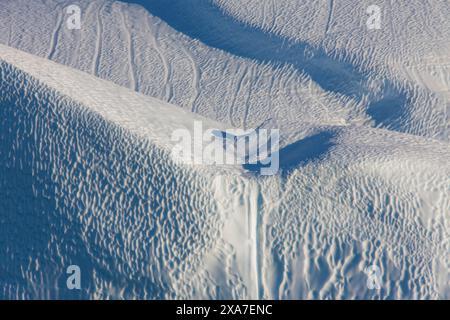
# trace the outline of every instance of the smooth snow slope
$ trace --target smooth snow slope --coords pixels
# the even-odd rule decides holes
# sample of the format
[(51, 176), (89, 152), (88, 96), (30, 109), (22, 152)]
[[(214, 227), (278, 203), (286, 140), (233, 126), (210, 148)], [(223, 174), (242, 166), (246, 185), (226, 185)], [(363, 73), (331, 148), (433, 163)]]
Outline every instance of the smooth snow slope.
[[(2, 298), (404, 298), (449, 298), (449, 251), (450, 169), (448, 161), (450, 148), (447, 143), (388, 131), (357, 126), (323, 127), (313, 135), (283, 148), (280, 155), (282, 170), (280, 175), (267, 178), (243, 175), (238, 168), (224, 168), (214, 175), (218, 168), (181, 166), (173, 163), (168, 155), (167, 129), (174, 125), (189, 127), (189, 122), (200, 119), (194, 114), (182, 114), (174, 107), (82, 73), (0, 45), (2, 108), (1, 136), (2, 148), (2, 268)], [(78, 263), (83, 269), (83, 290), (78, 293), (69, 292), (65, 286), (65, 266)], [(381, 291), (367, 290), (364, 268), (374, 264), (382, 269)], [(212, 126), (221, 125), (202, 119)]]

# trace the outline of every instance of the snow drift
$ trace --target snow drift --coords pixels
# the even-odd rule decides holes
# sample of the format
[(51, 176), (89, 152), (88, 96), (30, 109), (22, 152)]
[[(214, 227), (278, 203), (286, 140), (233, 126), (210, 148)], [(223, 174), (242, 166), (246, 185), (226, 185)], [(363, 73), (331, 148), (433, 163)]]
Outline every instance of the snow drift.
[[(64, 28), (65, 10), (70, 1), (2, 0), (0, 14), (0, 58), (0, 194), (0, 298), (157, 298), (352, 299), (420, 298), (445, 299), (450, 298), (450, 177), (448, 49), (448, 23), (441, 18), (450, 10), (447, 2), (415, 1), (384, 3), (393, 6), (384, 20), (389, 31), (369, 34), (357, 18), (365, 3), (304, 1), (300, 7), (295, 1), (244, 1), (254, 11), (235, 1), (134, 1), (144, 6), (104, 0), (79, 2), (83, 13), (83, 33)], [(205, 128), (280, 128), (281, 134), (279, 175), (268, 177), (258, 175), (258, 167), (185, 165), (174, 162), (170, 154), (172, 131), (183, 128), (191, 131), (195, 121), (201, 121)], [(75, 263), (82, 269), (82, 291), (71, 291), (66, 288), (66, 268)], [(369, 289), (365, 270), (372, 265), (380, 268), (380, 290)], [(406, 24), (410, 27), (397, 29), (396, 24)]]
[[(2, 46), (0, 46), (2, 107), (2, 193), (2, 297), (7, 298), (62, 298), (72, 297), (95, 298), (324, 298), (328, 297), (433, 298), (448, 296), (448, 224), (450, 168), (447, 161), (450, 150), (446, 143), (381, 130), (361, 127), (329, 127), (282, 149), (281, 174), (275, 177), (248, 176), (240, 168), (218, 168), (185, 166), (172, 163), (169, 151), (170, 128), (185, 126), (199, 117), (158, 101), (66, 67)], [(65, 289), (65, 267), (75, 262), (83, 269), (83, 291), (75, 294)], [(383, 273), (383, 291), (371, 292), (365, 285), (364, 267), (373, 264), (381, 265)], [(212, 126), (220, 124), (201, 119)]]

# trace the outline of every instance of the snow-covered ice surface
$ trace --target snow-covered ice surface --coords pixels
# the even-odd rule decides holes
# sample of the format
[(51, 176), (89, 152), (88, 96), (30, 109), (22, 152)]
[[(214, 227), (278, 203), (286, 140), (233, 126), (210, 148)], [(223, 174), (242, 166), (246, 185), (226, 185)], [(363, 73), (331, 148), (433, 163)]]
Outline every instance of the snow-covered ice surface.
[[(169, 0), (129, 1), (141, 5), (112, 1), (75, 1), (82, 8), (82, 30), (66, 29), (66, 7), (74, 1), (54, 0), (0, 0), (0, 195), (0, 298), (238, 298), (271, 299), (366, 298), (372, 299), (450, 298), (450, 42), (450, 3), (443, 1), (378, 1), (383, 11), (381, 30), (366, 30), (368, 1), (220, 0)], [(193, 132), (193, 121), (202, 121), (204, 128), (279, 128), (281, 133), (280, 173), (269, 178), (248, 172), (237, 166), (189, 166), (174, 162), (170, 156), (172, 131), (183, 128)], [(82, 291), (66, 289), (66, 268), (73, 263), (82, 269)], [(380, 290), (368, 289), (365, 268), (374, 265), (381, 269)]]

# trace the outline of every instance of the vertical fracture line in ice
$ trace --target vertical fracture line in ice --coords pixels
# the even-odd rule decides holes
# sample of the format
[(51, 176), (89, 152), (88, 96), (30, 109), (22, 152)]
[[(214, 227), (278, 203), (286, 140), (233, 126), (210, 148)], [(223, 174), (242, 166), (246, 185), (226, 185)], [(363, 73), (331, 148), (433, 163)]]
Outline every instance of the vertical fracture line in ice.
[(259, 299), (260, 287), (260, 277), (259, 254), (260, 249), (259, 242), (259, 208), (258, 204), (259, 196), (259, 192), (258, 187), (255, 181), (244, 179), (244, 182), (246, 190), (248, 204), (249, 233), (250, 246), (249, 250), (251, 254), (252, 277), (252, 282), (254, 283), (254, 287), (252, 289), (250, 298), (255, 299)]
[(264, 288), (262, 282), (263, 268), (262, 261), (263, 253), (265, 246), (265, 241), (264, 232), (263, 225), (264, 227), (263, 221), (265, 214), (262, 204), (262, 196), (259, 184), (253, 181), (254, 187), (256, 193), (255, 202), (255, 208), (254, 212), (255, 218), (255, 255), (255, 262), (256, 284), (257, 288), (256, 297), (258, 299), (262, 299), (264, 295)]
[(180, 44), (180, 48), (184, 53), (189, 61), (190, 61), (192, 69), (192, 85), (194, 92), (192, 96), (191, 103), (191, 111), (193, 112), (197, 112), (198, 107), (197, 109), (196, 103), (200, 94), (200, 80), (201, 76), (200, 69), (191, 53), (186, 48), (183, 44)]
[[(248, 111), (249, 113), (250, 103), (250, 99), (252, 94), (252, 90), (253, 82), (250, 80), (249, 81), (249, 85), (247, 94), (246, 99), (244, 105), (244, 113), (242, 117), (242, 128), (246, 128), (247, 127)], [(249, 79), (252, 79), (254, 78), (254, 68), (250, 68), (249, 73)]]
[(63, 14), (61, 12), (63, 9), (58, 5), (57, 4), (56, 9), (58, 12), (58, 17), (56, 22), (55, 27), (52, 33), (51, 38), (49, 52), (47, 56), (49, 60), (53, 59), (56, 49), (58, 35), (60, 31), (62, 23), (63, 18)]
[(241, 91), (243, 81), (247, 74), (247, 67), (244, 66), (242, 67), (238, 65), (238, 68), (236, 72), (239, 73), (239, 71), (243, 70), (241, 75), (238, 79), (236, 86), (235, 93), (232, 100), (229, 110), (229, 120), (231, 125), (235, 127), (237, 126), (234, 123), (233, 117), (236, 101)]
[(124, 31), (126, 39), (128, 46), (128, 53), (129, 67), (130, 89), (135, 90), (133, 91), (138, 91), (138, 87), (135, 74), (134, 65), (135, 67), (134, 58), (134, 47), (135, 47), (132, 42), (132, 36), (130, 31), (130, 27), (127, 25), (125, 13), (123, 9), (119, 7), (119, 10), (121, 14), (122, 22), (124, 27)]
[(162, 90), (161, 99), (164, 99), (164, 101), (170, 101), (172, 97), (172, 90), (170, 78), (171, 78), (171, 68), (170, 63), (167, 58), (165, 53), (161, 51), (160, 45), (158, 42), (160, 23), (153, 24), (154, 30), (151, 26), (150, 21), (150, 17), (147, 17), (146, 21), (150, 36), (153, 47), (156, 51), (163, 65), (164, 71), (164, 82), (162, 86)]
[(98, 10), (97, 15), (97, 39), (95, 48), (95, 52), (93, 57), (92, 74), (98, 76), (98, 75), (102, 45), (103, 24), (101, 18), (101, 13), (105, 5), (105, 3), (103, 3)]
[(333, 18), (334, 4), (334, 0), (329, 0), (328, 3), (328, 16), (325, 29), (325, 33), (326, 35), (329, 31), (329, 27), (330, 29), (331, 22)]
[(246, 298), (253, 299), (260, 299), (260, 253), (261, 247), (259, 242), (260, 224), (259, 225), (260, 194), (257, 182), (241, 176), (231, 176), (221, 175), (214, 178), (213, 189), (215, 199), (218, 204), (219, 213), (223, 216), (225, 221), (222, 235), (222, 239), (233, 247), (235, 254), (234, 256), (236, 268), (234, 272), (238, 274), (243, 281), (247, 289)]

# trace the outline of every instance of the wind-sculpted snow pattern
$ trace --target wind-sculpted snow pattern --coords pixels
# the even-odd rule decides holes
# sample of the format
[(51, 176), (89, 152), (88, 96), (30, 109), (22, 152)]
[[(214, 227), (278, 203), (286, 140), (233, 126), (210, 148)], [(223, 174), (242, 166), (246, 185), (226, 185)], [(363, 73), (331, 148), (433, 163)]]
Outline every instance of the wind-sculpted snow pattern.
[[(2, 228), (1, 235), (2, 265), (2, 298), (45, 298), (64, 297), (68, 293), (57, 289), (65, 287), (65, 267), (74, 263), (80, 264), (86, 272), (85, 289), (80, 295), (84, 297), (135, 297), (152, 298), (175, 297), (174, 290), (189, 290), (181, 283), (189, 278), (176, 279), (181, 274), (186, 275), (196, 270), (204, 253), (210, 248), (219, 231), (220, 220), (214, 205), (205, 172), (192, 172), (173, 164), (167, 150), (147, 139), (146, 131), (161, 134), (164, 129), (161, 125), (176, 125), (175, 114), (168, 114), (169, 122), (158, 109), (158, 102), (142, 97), (134, 97), (135, 103), (147, 105), (148, 111), (139, 113), (139, 106), (132, 105), (133, 97), (123, 89), (99, 83), (91, 90), (92, 81), (83, 75), (65, 76), (65, 81), (57, 83), (75, 94), (84, 92), (91, 99), (100, 99), (99, 103), (92, 102), (89, 108), (40, 80), (45, 77), (39, 68), (31, 75), (4, 60), (1, 64), (2, 156)], [(1, 47), (1, 58), (18, 54)], [(57, 79), (68, 71), (63, 69), (48, 75)], [(127, 127), (126, 123), (138, 117), (144, 119), (145, 129), (136, 120)], [(28, 65), (42, 63), (24, 55)], [(55, 65), (44, 64), (43, 68), (55, 69)], [(122, 98), (128, 102), (118, 106)], [(122, 127), (108, 120), (115, 119)], [(103, 88), (104, 94), (97, 96)]]
[[(361, 100), (365, 99), (365, 106), (375, 125), (409, 133), (449, 140), (450, 134), (450, 92), (449, 62), (450, 4), (445, 1), (428, 0), (398, 1), (384, 0), (375, 2), (370, 0), (358, 1), (345, 1), (329, 0), (325, 1), (269, 0), (212, 0), (213, 3), (248, 27), (290, 43), (294, 47), (285, 51), (290, 54), (298, 48), (314, 48), (306, 53), (310, 60), (320, 62), (331, 59), (338, 65), (345, 66), (353, 73), (353, 78), (360, 86), (340, 81), (338, 85), (325, 78), (323, 73), (316, 74), (315, 66), (305, 66), (306, 69), (311, 68), (312, 76), (318, 78), (321, 85), (340, 92), (354, 94)], [(371, 9), (374, 5), (380, 9), (380, 31), (372, 30), (366, 26)]]
[[(422, 299), (450, 299), (450, 66), (450, 3), (443, 1), (377, 1), (382, 13), (380, 28), (371, 29), (365, 21), (373, 12), (371, 1), (219, 0), (78, 1), (66, 0), (0, 0), (0, 299)], [(186, 164), (173, 158), (173, 133), (181, 129), (195, 137), (196, 123), (223, 133), (229, 128), (280, 129), (279, 168), (275, 175), (262, 175), (260, 164), (226, 165)], [(81, 30), (67, 28), (68, 7), (75, 4), (81, 11)], [(75, 265), (82, 271), (80, 289), (69, 289), (67, 267)]]
[[(20, 1), (5, 1), (5, 14), (0, 21), (0, 30), (5, 29), (0, 36), (0, 42), (81, 70), (137, 91), (175, 104), (184, 108), (235, 127), (251, 128), (262, 124), (283, 127), (292, 135), (306, 133), (313, 125), (353, 123), (362, 123), (370, 120), (359, 103), (350, 97), (329, 94), (293, 65), (283, 65), (236, 56), (205, 45), (197, 39), (189, 37), (175, 30), (153, 13), (160, 13), (162, 7), (170, 11), (170, 1), (144, 1), (145, 6), (154, 9), (150, 12), (139, 6), (109, 1), (79, 1), (83, 16), (83, 33), (76, 33), (64, 27), (65, 8), (72, 2), (34, 2)], [(23, 12), (33, 13), (31, 17), (24, 19)], [(184, 6), (174, 11), (186, 12)], [(199, 31), (207, 29), (206, 25), (200, 25)], [(196, 17), (190, 17), (194, 25)]]

